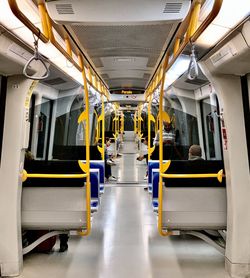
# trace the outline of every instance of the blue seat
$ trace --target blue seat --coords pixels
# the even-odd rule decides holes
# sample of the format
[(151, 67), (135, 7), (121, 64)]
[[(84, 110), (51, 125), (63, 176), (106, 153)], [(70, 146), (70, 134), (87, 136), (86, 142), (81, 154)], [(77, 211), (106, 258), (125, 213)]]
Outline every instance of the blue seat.
[[(149, 193), (152, 193), (152, 173), (153, 169), (159, 169), (159, 161), (157, 160), (149, 160), (148, 163), (148, 189)], [(168, 161), (166, 160), (163, 161), (164, 163)]]
[(100, 200), (99, 197), (100, 186), (99, 177), (99, 169), (90, 169), (90, 174), (91, 192), (91, 210), (92, 212), (97, 211)]
[(105, 164), (104, 160), (91, 160), (90, 163), (90, 168), (93, 169), (99, 169), (100, 186), (100, 192), (101, 194), (104, 193), (104, 189), (105, 175)]
[(152, 174), (152, 203), (154, 211), (158, 211), (158, 195), (159, 179), (159, 169), (153, 169)]
[[(104, 189), (105, 173), (105, 165), (104, 160), (90, 160), (90, 169), (99, 169), (99, 175), (100, 181), (99, 179), (100, 184), (99, 189), (101, 194), (104, 193)], [(85, 162), (85, 160), (82, 161)]]
[(155, 169), (159, 169), (159, 161), (153, 160), (149, 160), (148, 163), (148, 184), (152, 184), (152, 170)]

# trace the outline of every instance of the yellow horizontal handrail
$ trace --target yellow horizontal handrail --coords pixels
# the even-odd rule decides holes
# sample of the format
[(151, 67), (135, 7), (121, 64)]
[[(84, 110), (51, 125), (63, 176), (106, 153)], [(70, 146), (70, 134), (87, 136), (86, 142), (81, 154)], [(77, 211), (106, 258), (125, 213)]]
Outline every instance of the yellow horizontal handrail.
[(221, 169), (218, 173), (214, 173), (196, 174), (170, 174), (160, 173), (161, 176), (165, 178), (172, 178), (170, 179), (179, 178), (217, 178), (220, 183), (222, 182), (223, 174), (223, 169)]
[(22, 176), (22, 180), (23, 182), (27, 180), (29, 178), (52, 178), (56, 179), (57, 178), (70, 179), (83, 178), (88, 176), (88, 174), (55, 174), (49, 174), (33, 173), (31, 174), (26, 172), (28, 171), (24, 170), (23, 169)]

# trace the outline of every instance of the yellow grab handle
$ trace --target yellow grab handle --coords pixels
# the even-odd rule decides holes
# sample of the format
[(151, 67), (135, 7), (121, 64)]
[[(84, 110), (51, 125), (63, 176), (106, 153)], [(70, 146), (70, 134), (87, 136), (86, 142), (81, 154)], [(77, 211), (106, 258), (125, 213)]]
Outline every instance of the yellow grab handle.
[(213, 178), (213, 177), (217, 178), (220, 183), (222, 182), (223, 174), (223, 170), (221, 170), (217, 172), (219, 173), (212, 174), (214, 173), (200, 174), (165, 174), (163, 173), (159, 174), (163, 177), (168, 178)]
[(99, 146), (97, 146), (98, 151), (102, 154), (103, 152), (103, 148)]
[(87, 111), (85, 111), (87, 110), (83, 111), (80, 115), (78, 119), (78, 124), (86, 120), (88, 115), (87, 116)]
[(168, 123), (170, 123), (171, 122), (170, 117), (167, 112), (163, 111), (162, 112), (162, 120)]
[(42, 174), (38, 173), (34, 174), (28, 174), (26, 170), (23, 170), (22, 175), (22, 180), (23, 182), (27, 180), (27, 178), (57, 178), (70, 179), (79, 178), (83, 178), (88, 176), (88, 174)]

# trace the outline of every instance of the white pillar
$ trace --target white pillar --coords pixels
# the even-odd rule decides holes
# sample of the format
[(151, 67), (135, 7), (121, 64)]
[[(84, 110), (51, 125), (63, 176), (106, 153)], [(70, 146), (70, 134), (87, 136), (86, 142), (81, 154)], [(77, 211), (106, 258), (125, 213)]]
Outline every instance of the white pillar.
[(22, 185), (20, 175), (20, 171), (23, 167), (24, 153), (24, 141), (25, 133), (28, 129), (25, 128), (25, 101), (26, 95), (33, 80), (24, 79), (22, 76), (14, 76), (8, 78), (5, 116), (3, 140), (1, 164), (0, 169), (0, 268), (2, 276), (15, 276), (19, 275), (22, 268), (23, 261), (21, 235), (21, 197)]
[(211, 74), (209, 70), (210, 65), (203, 65), (202, 67), (215, 89), (222, 104), (223, 111), (226, 128), (227, 140), (227, 149), (224, 145), (223, 149), (227, 187), (227, 226), (226, 263), (226, 269), (232, 277), (248, 277), (250, 274), (250, 191), (250, 180), (249, 167), (245, 128), (242, 99), (240, 77), (229, 75), (219, 75)]

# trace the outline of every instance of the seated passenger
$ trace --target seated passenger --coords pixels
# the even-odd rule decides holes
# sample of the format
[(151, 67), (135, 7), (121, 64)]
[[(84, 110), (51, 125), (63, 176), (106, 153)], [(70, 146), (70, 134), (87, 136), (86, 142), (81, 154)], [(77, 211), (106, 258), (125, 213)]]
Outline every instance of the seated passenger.
[(201, 158), (202, 154), (202, 151), (200, 146), (198, 145), (192, 145), (191, 147), (190, 145), (189, 152), (189, 156), (188, 160), (203, 160), (202, 156)]
[[(146, 163), (148, 164), (148, 138), (147, 136), (143, 139), (143, 143), (144, 145), (142, 147), (143, 150), (143, 154), (138, 157), (137, 156), (137, 160), (142, 161), (144, 159), (146, 159)], [(146, 173), (144, 177), (144, 180), (147, 180), (148, 178), (148, 171), (146, 171)]]
[(116, 181), (117, 179), (113, 176), (112, 175), (111, 169), (111, 165), (114, 165), (112, 160), (113, 159), (109, 157), (107, 150), (108, 147), (110, 146), (111, 142), (109, 137), (106, 137), (105, 140), (105, 175), (106, 181)]

